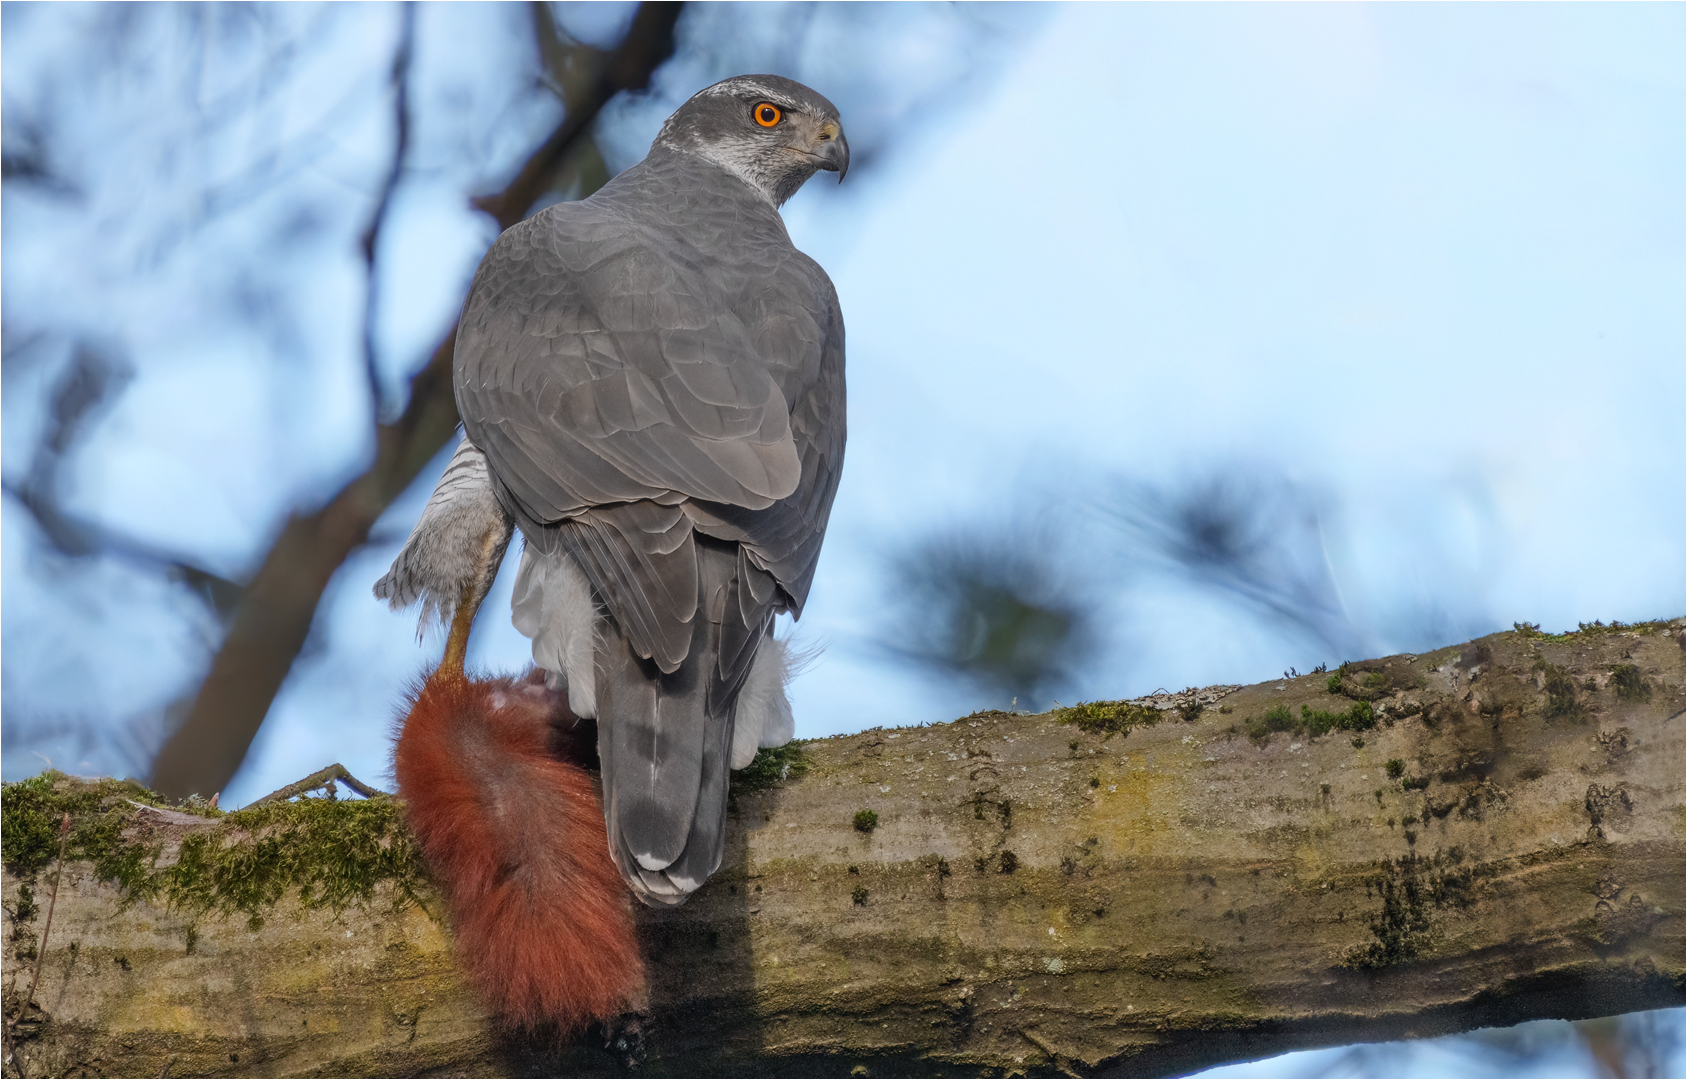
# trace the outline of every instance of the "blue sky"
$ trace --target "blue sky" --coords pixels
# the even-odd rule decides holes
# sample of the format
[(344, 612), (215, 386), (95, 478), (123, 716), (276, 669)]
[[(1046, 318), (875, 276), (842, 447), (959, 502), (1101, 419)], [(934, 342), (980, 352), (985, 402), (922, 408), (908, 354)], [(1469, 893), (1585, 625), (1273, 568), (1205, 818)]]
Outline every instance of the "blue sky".
[[(827, 658), (797, 685), (800, 731), (945, 718), (965, 703), (889, 682), (876, 658), (849, 645), (871, 631), (876, 550), (948, 516), (965, 517), (1035, 487), (1047, 497), (1041, 514), (1082, 520), (1091, 471), (1166, 478), (1211, 462), (1253, 461), (1328, 493), (1327, 548), (1350, 615), (1376, 652), (1428, 647), (1410, 638), (1426, 607), (1446, 612), (1450, 630), (1490, 632), (1520, 618), (1560, 627), (1595, 618), (1644, 618), (1680, 610), (1683, 597), (1682, 8), (1668, 5), (1086, 5), (1065, 9), (980, 108), (922, 137), (868, 208), (831, 208), (812, 190), (790, 216), (794, 234), (832, 270), (850, 322), (851, 440), (849, 464), (805, 632), (834, 642)], [(1330, 659), (1170, 582), (1138, 589), (1119, 621), (1156, 630), (1122, 642), (1089, 689), (1112, 697), (1175, 684), (1252, 680)]]
[[(882, 619), (885, 560), (936, 528), (1026, 518), (1064, 543), (1059, 557), (1091, 587), (1105, 646), (1074, 693), (1107, 698), (1192, 683), (1247, 681), (1341, 657), (1177, 576), (1130, 564), (1100, 522), (1123, 481), (1175, 487), (1214, 470), (1246, 468), (1313, 494), (1322, 551), (1356, 645), (1379, 655), (1511, 625), (1678, 614), (1684, 608), (1682, 7), (1678, 5), (1092, 5), (1043, 10), (998, 25), (990, 79), (955, 63), (974, 44), (911, 8), (880, 66), (925, 88), (970, 78), (981, 93), (925, 107), (917, 93), (860, 120), (888, 149), (845, 185), (811, 184), (786, 209), (794, 239), (832, 272), (849, 322), (850, 450), (832, 528), (799, 640), (826, 650), (792, 687), (801, 736), (952, 718), (993, 700), (888, 663), (870, 641)], [(211, 564), (235, 574), (261, 551), (277, 514), (358, 465), (357, 261), (332, 227), (290, 236), (290, 260), (273, 260), (292, 303), (258, 337), (214, 322), (267, 234), (237, 217), (188, 256), (142, 236), (148, 274), (136, 275), (104, 238), (133, 206), (125, 175), (112, 172), (98, 208), (31, 232), (8, 194), (7, 313), (61, 309), (92, 281), (103, 300), (95, 332), (125, 336), (138, 374), (76, 464), (72, 504), (159, 543), (191, 541)], [(423, 132), (385, 244), (379, 331), (392, 387), (441, 331), (489, 234), (460, 198), (555, 120), (553, 104), (462, 59), (524, 48), (506, 12), (446, 5), (422, 9), (417, 65), (432, 113), (456, 115), (462, 135)], [(72, 717), (163, 698), (203, 663), (215, 631), (161, 583), (108, 561), (68, 568), (40, 560), (29, 525), (7, 505), (6, 702)], [(307, 650), (225, 800), (238, 804), (333, 760), (381, 777), (397, 687), (436, 657), (440, 642), (368, 595), (425, 500), (432, 476), (418, 482), (333, 583)], [(323, 14), (340, 45), (290, 75), (315, 95), (280, 98), (229, 139), (308, 138), (323, 114), (345, 114), (297, 180), (357, 222), (383, 147), (377, 86), (394, 28), (387, 9), (351, 7)], [(617, 106), (611, 164), (634, 161), (669, 108), (711, 75), (694, 61), (664, 70), (654, 100)], [(827, 34), (858, 32), (849, 9), (825, 9), (786, 69), (843, 99), (853, 78)], [(526, 643), (507, 625), (507, 574), (477, 629), (473, 658), (492, 668), (521, 665)], [(121, 130), (129, 168), (171, 143), (173, 119), (139, 101)], [(7, 410), (7, 464), (14, 473), (38, 416), (21, 404)], [(39, 400), (46, 375), (20, 364), (7, 374), (8, 402)], [(191, 212), (193, 192), (146, 194), (147, 213), (167, 223)], [(11, 84), (55, 54), (35, 36), (33, 54), (6, 53)], [(68, 745), (47, 753), (71, 769), (100, 758)], [(8, 777), (40, 766), (35, 756), (7, 754)], [(90, 134), (78, 152), (95, 161), (107, 146)], [(281, 356), (266, 368), (246, 358), (260, 346)], [(164, 33), (147, 57), (183, 49)], [(245, 86), (240, 67), (206, 77)], [(75, 16), (52, 39), (75, 40)]]
[[(934, 526), (1013, 512), (1090, 529), (1095, 494), (1112, 474), (1169, 482), (1211, 466), (1245, 462), (1321, 492), (1326, 553), (1358, 637), (1376, 654), (1432, 647), (1425, 623), (1457, 638), (1529, 620), (1560, 629), (1581, 620), (1667, 616), (1684, 608), (1682, 7), (1665, 5), (1076, 5), (1054, 16), (978, 104), (914, 126), (864, 190), (813, 183), (786, 210), (794, 239), (832, 272), (849, 323), (850, 448), (826, 550), (798, 639), (826, 651), (792, 686), (800, 736), (948, 719), (991, 701), (888, 663), (871, 646), (886, 556)], [(409, 623), (367, 599), (390, 551), (370, 550), (346, 566), (333, 592), (330, 647), (293, 679), (230, 795), (251, 798), (334, 758), (379, 774), (394, 685), (437, 653), (436, 636), (413, 648)], [(1165, 686), (1250, 681), (1336, 659), (1224, 600), (1164, 575), (1119, 586), (1117, 565), (1085, 551), (1112, 634), (1081, 691), (1111, 698)], [(523, 664), (527, 645), (507, 624), (507, 574), (477, 629), (473, 657), (491, 668)], [(420, 484), (389, 515), (407, 530), (427, 492)]]

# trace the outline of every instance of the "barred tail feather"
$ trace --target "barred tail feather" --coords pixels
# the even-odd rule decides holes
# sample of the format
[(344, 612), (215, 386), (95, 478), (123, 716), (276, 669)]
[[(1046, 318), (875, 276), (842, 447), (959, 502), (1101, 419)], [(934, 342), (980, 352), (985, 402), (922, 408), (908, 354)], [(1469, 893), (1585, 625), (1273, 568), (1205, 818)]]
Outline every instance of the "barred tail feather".
[[(447, 901), (455, 929), (457, 960), (486, 1005), (513, 1026), (570, 1031), (638, 1006), (644, 993), (644, 971), (622, 880), (609, 856), (604, 821), (588, 774), (559, 756), (559, 742), (571, 737), (573, 717), (538, 672), (538, 678), (477, 680), (432, 678), (417, 691), (395, 750), (395, 770), (410, 827)], [(581, 731), (584, 752), (592, 740)]]

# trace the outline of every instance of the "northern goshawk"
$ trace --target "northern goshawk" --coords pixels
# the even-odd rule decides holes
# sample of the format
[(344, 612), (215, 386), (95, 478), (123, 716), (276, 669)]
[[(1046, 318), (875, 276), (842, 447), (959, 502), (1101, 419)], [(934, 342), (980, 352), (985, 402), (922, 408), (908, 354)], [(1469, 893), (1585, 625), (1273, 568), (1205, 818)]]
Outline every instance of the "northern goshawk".
[(609, 847), (623, 878), (648, 905), (679, 904), (719, 866), (730, 770), (793, 735), (784, 645), (772, 635), (775, 614), (799, 615), (809, 592), (840, 473), (845, 441), (844, 326), (835, 291), (823, 269), (792, 245), (778, 209), (816, 171), (846, 172), (850, 155), (835, 107), (821, 95), (784, 77), (751, 74), (726, 80), (698, 92), (667, 120), (646, 158), (582, 201), (553, 205), (503, 232), (479, 266), (457, 331), (453, 379), (465, 435), (414, 531), (375, 593), (397, 609), (417, 601), (452, 624), (444, 666), (460, 671), (470, 623), (516, 528), (524, 538), (512, 614), (552, 689), (565, 689), (573, 713), (596, 719)]

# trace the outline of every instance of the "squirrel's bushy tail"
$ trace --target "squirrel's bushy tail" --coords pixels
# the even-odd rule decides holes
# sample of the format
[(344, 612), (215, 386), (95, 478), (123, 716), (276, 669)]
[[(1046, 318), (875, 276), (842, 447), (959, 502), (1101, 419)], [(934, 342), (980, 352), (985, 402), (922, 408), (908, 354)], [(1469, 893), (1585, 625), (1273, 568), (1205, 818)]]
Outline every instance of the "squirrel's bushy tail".
[(508, 1023), (530, 1028), (553, 1025), (563, 1034), (637, 1006), (644, 992), (644, 973), (624, 886), (608, 852), (605, 825), (589, 774), (567, 760), (573, 718), (561, 694), (547, 690), (542, 678), (470, 680), (460, 676), (431, 678), (417, 691), (395, 750), (395, 770), (412, 832), (446, 898), (455, 930), (457, 959), (484, 1002)]

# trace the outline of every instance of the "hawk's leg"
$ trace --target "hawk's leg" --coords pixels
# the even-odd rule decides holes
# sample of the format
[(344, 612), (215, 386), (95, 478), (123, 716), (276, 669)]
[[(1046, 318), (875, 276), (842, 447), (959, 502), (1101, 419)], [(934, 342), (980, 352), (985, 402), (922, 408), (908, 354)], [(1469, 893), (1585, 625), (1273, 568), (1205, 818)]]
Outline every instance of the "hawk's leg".
[(438, 675), (461, 679), (469, 634), (476, 612), (490, 589), (513, 534), (513, 522), (498, 503), (484, 455), (467, 438), (463, 438), (410, 535), (387, 574), (374, 586), (374, 593), (397, 610), (421, 600), (422, 612), (418, 633), (437, 616), (448, 623), (450, 632)]
[(474, 571), (463, 583), (453, 612), (443, 657), (435, 676), (462, 678), (464, 674), (464, 664), (470, 631), (477, 612), (495, 579), (513, 533), (510, 520), (500, 515), (482, 535), (476, 547)]

